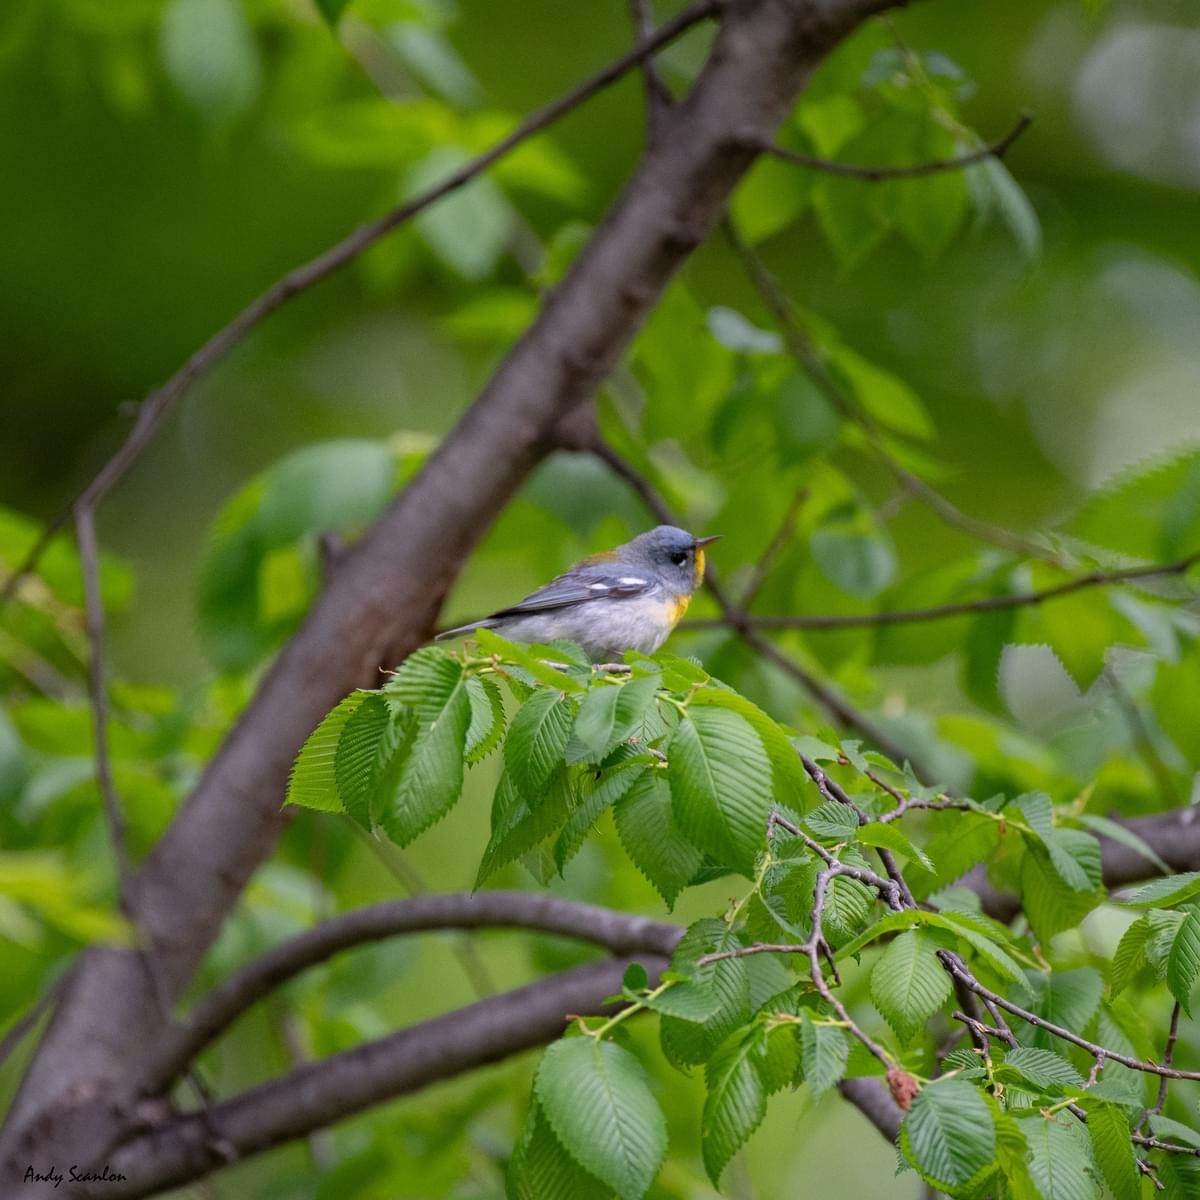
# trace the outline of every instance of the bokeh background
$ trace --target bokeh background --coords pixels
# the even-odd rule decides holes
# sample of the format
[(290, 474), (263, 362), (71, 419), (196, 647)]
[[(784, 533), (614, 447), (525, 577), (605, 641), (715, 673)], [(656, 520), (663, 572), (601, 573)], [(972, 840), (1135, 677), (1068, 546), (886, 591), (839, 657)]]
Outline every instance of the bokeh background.
[[(0, 505), (35, 523), (53, 516), (94, 472), (129, 426), (131, 406), (275, 277), (448, 169), (629, 45), (623, 0), (565, 6), (546, 0), (354, 0), (334, 31), (311, 0), (5, 0), (0, 18)], [(777, 163), (758, 170), (734, 207), (757, 248), (812, 321), (911, 388), (937, 434), (924, 465), (945, 494), (970, 514), (1021, 532), (1056, 526), (1111, 479), (1200, 444), (1200, 12), (1183, 0), (952, 5), (931, 0), (868, 32), (850, 65), (915, 51), (965, 127), (990, 141), (1029, 109), (1036, 119), (1004, 159), (1020, 190), (971, 206), (923, 247), (865, 209), (857, 181), (814, 195), (815, 176)], [(293, 451), (334, 439), (384, 439), (405, 471), (454, 423), (627, 177), (644, 145), (643, 91), (634, 75), (556, 124), (551, 135), (272, 317), (184, 400), (100, 515), (101, 542), (136, 583), (113, 608), (112, 665), (131, 703), (170, 715), (183, 696), (196, 723), (165, 777), (131, 788), (151, 840), (312, 588), (312, 552), (272, 559), (262, 640), (239, 641), (203, 608), (216, 514), (260, 473)], [(623, 428), (687, 515), (728, 538), (714, 560), (736, 574), (762, 545), (810, 461), (782, 434), (769, 440), (774, 474), (765, 482), (746, 467), (761, 447), (738, 437), (755, 395), (738, 393), (749, 335), (711, 318), (715, 307), (767, 323), (727, 243), (714, 236), (651, 323), (653, 337), (606, 390), (601, 419)], [(493, 1196), (514, 1119), (510, 1091), (526, 1060), (433, 1090), (222, 1177), (219, 1196)], [(435, 939), (370, 951), (285, 994), (287, 1006), (249, 1018), (209, 1065), (224, 1092), (280, 1070), (294, 1053), (322, 1054), (473, 997), (460, 942)], [(484, 790), (390, 868), (341, 827), (298, 821), (208, 964), (206, 978), (321, 913), (415, 887), (413, 871), (437, 891), (470, 885), (486, 833)], [(491, 533), (452, 599), (451, 616), (470, 616), (516, 597), (572, 560), (649, 523), (630, 494), (591, 460), (561, 455), (544, 466)], [(841, 1104), (778, 1101), (732, 1180), (730, 1195), (781, 1198), (918, 1194), (912, 1176), (892, 1182), (892, 1152)], [(956, 629), (939, 655), (870, 655), (855, 639), (814, 639), (806, 653), (918, 737), (914, 709), (943, 714), (988, 707), (954, 664)], [(884, 514), (890, 552), (910, 579), (962, 555), (966, 540), (939, 528), (872, 460), (846, 446), (838, 466)], [(556, 888), (630, 908), (662, 911), (652, 891), (611, 846), (587, 849)], [(548, 940), (484, 937), (478, 951), (494, 984), (522, 981), (578, 953)], [(79, 758), (87, 727), (23, 704), (12, 726), (40, 763)], [(764, 606), (777, 611), (847, 611), (864, 601), (794, 563)], [(68, 863), (103, 856), (102, 837), (83, 818), (95, 796), (81, 771), (42, 790), (73, 798), (59, 830)], [(348, 447), (326, 472), (361, 485), (343, 500), (350, 527), (395, 481), (374, 450)], [(1046, 676), (991, 699), (1007, 730), (1042, 734)], [(800, 147), (853, 157), (856, 117), (829, 102)], [(54, 955), (14, 952), (8, 1009), (57, 969)], [(672, 1078), (674, 1134), (694, 1143), (701, 1084)], [(684, 88), (709, 36), (698, 30), (662, 56), (669, 80)], [(721, 635), (677, 635), (676, 648), (749, 672)], [(699, 1170), (673, 1161), (662, 1181), (665, 1196), (711, 1196)], [(799, 700), (781, 679), (749, 680), (786, 718)], [(684, 918), (719, 908), (729, 886), (716, 883), (681, 902)], [(312, 483), (302, 463), (284, 503), (297, 506)], [(636, 429), (622, 414), (652, 412)], [(506, 881), (536, 887), (514, 867)]]

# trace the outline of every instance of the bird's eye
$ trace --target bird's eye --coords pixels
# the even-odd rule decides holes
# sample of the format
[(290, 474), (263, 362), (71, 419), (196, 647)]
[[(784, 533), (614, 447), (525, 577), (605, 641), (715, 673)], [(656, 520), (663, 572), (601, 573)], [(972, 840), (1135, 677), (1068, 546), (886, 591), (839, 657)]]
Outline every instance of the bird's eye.
[(678, 566), (682, 566), (686, 564), (689, 556), (687, 551), (681, 551), (671, 555), (671, 561)]

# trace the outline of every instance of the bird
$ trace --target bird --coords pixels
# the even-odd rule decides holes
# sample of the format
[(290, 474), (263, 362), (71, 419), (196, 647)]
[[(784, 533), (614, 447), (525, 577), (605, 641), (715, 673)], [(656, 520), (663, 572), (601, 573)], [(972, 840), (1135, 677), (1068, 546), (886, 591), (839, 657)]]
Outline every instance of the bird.
[(438, 633), (437, 640), (458, 636), (482, 628), (493, 629), (513, 641), (543, 643), (561, 639), (576, 642), (594, 663), (617, 661), (629, 650), (651, 655), (658, 650), (685, 612), (705, 573), (705, 548), (721, 536), (698, 537), (673, 525), (660, 525), (615, 548), (589, 556), (515, 604), (495, 612), (485, 618)]

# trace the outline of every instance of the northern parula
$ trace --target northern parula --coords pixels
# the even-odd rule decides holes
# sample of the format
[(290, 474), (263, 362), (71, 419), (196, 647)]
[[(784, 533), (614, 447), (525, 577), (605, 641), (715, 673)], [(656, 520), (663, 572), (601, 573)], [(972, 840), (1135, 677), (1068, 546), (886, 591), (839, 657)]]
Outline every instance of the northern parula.
[(706, 547), (721, 535), (698, 538), (675, 526), (661, 525), (616, 548), (589, 556), (516, 604), (496, 612), (484, 619), (439, 633), (439, 640), (483, 628), (494, 629), (513, 641), (545, 643), (561, 638), (578, 643), (595, 663), (618, 660), (627, 649), (649, 654), (657, 651), (687, 609), (693, 594), (704, 578)]

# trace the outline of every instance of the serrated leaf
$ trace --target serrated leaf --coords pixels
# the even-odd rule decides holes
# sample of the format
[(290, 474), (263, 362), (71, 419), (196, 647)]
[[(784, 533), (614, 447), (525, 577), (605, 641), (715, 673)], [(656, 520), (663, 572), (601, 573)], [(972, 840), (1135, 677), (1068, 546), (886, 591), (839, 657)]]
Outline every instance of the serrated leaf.
[(599, 780), (594, 779), (590, 773), (581, 780), (577, 800), (555, 844), (555, 861), (560, 873), (578, 851), (587, 835), (601, 815), (627, 793), (647, 767), (646, 761), (634, 761), (620, 764), (604, 772)]
[(857, 838), (865, 844), (891, 850), (901, 854), (931, 872), (935, 871), (934, 863), (926, 853), (918, 847), (900, 830), (890, 823), (868, 822), (857, 830)]
[(466, 684), (471, 713), (471, 718), (465, 741), (465, 761), (471, 765), (480, 762), (495, 750), (505, 734), (506, 717), (503, 699), (499, 688), (492, 678), (485, 676), (471, 676)]
[(1200, 872), (1188, 872), (1153, 880), (1139, 889), (1124, 902), (1132, 907), (1151, 908), (1171, 908), (1200, 893)]
[(760, 737), (741, 715), (725, 708), (692, 706), (679, 723), (668, 747), (669, 777), (673, 811), (677, 825), (694, 845), (713, 856), (720, 863), (751, 877), (756, 853), (765, 845), (766, 821), (771, 808), (771, 767)]
[(657, 995), (640, 997), (644, 1006), (661, 1015), (673, 1017), (685, 1021), (702, 1024), (716, 1014), (721, 1004), (721, 998), (714, 989), (704, 988), (688, 980), (681, 980)]
[(539, 803), (532, 806), (518, 790), (506, 771), (502, 776), (493, 799), (491, 836), (481, 861), (474, 886), (477, 890), (495, 871), (522, 856), (557, 829), (567, 820), (572, 808), (573, 793), (571, 780), (564, 766), (551, 778)]
[(564, 750), (570, 733), (573, 715), (570, 703), (560, 693), (547, 689), (537, 689), (513, 718), (504, 746), (506, 768), (515, 785), (533, 806), (539, 801), (547, 782), (562, 763)]
[(321, 722), (305, 742), (291, 770), (286, 803), (323, 811), (339, 812), (344, 809), (338, 792), (335, 766), (339, 740), (349, 720), (365, 701), (368, 692), (356, 691), (341, 701)]
[(1200, 916), (1193, 910), (1187, 913), (1176, 934), (1167, 962), (1167, 984), (1171, 993), (1190, 1017), (1190, 996), (1200, 970)]
[(1103, 898), (1103, 891), (1077, 891), (1064, 882), (1044, 845), (1036, 839), (1026, 837), (1027, 849), (1021, 861), (1021, 892), (1027, 917), (1039, 941), (1046, 945), (1056, 933), (1076, 926)]
[(593, 685), (580, 704), (567, 754), (568, 761), (600, 762), (608, 756), (617, 746), (639, 730), (646, 710), (653, 701), (659, 686), (658, 678), (653, 675), (631, 680), (623, 685)]
[(1037, 1088), (1046, 1089), (1062, 1086), (1073, 1088), (1083, 1088), (1085, 1080), (1070, 1062), (1054, 1051), (1041, 1048), (1023, 1046), (1012, 1049), (1006, 1056), (1004, 1065), (1016, 1071)]
[(1152, 1133), (1156, 1136), (1165, 1139), (1173, 1139), (1180, 1144), (1187, 1145), (1200, 1149), (1200, 1131), (1191, 1128), (1178, 1121), (1159, 1114), (1150, 1114), (1149, 1119)]
[(759, 736), (771, 764), (774, 796), (782, 804), (800, 810), (803, 806), (802, 797), (807, 794), (809, 780), (794, 746), (780, 725), (761, 709), (739, 693), (722, 686), (714, 686), (701, 689), (693, 694), (691, 706), (715, 706), (730, 709), (743, 717)]
[[(394, 738), (389, 738), (389, 729), (394, 720), (383, 697), (376, 692), (365, 697), (346, 723), (338, 740), (335, 764), (335, 778), (338, 793), (345, 811), (364, 829), (370, 830), (372, 826), (371, 800), (379, 774), (381, 761), (393, 747)], [(395, 719), (397, 728), (403, 725), (403, 718)]]
[(614, 806), (614, 816), (619, 838), (630, 858), (671, 909), (679, 894), (701, 868), (703, 854), (685, 838), (674, 819), (670, 791), (662, 770), (648, 769), (643, 772)]
[(586, 1172), (568, 1153), (554, 1133), (536, 1099), (532, 1103), (520, 1136), (509, 1161), (506, 1178), (506, 1200), (611, 1200), (613, 1189)]
[(536, 1073), (535, 1091), (551, 1126), (560, 1143), (585, 1170), (611, 1187), (624, 1200), (642, 1200), (661, 1164), (667, 1148), (666, 1122), (650, 1088), (644, 1068), (632, 1053), (611, 1041), (578, 1037), (561, 1040), (548, 1048)]
[(945, 930), (961, 938), (999, 974), (1011, 982), (1024, 985), (1024, 975), (1019, 963), (998, 943), (997, 936), (1007, 941), (1007, 932), (1001, 927), (994, 929), (987, 919), (950, 911), (932, 912), (921, 909), (887, 914), (837, 950), (836, 957), (839, 961), (858, 954), (868, 944), (885, 934), (922, 925)]
[(812, 834), (819, 839), (839, 842), (851, 839), (858, 829), (858, 817), (850, 807), (837, 801), (830, 800), (823, 802), (804, 816), (803, 823)]
[(831, 880), (826, 892), (823, 926), (827, 942), (836, 948), (854, 936), (870, 912), (874, 899), (874, 893), (856, 879), (844, 876), (838, 876)]
[(471, 714), (465, 683), (460, 679), (443, 708), (427, 727), (420, 727), (411, 750), (405, 758), (402, 774), (392, 797), (386, 799), (380, 822), (388, 835), (400, 845), (406, 845), (450, 810), (461, 795), (464, 769), (464, 745)]
[(766, 1112), (766, 1091), (754, 1061), (755, 1054), (761, 1050), (759, 1030), (753, 1029), (748, 1033), (736, 1034), (720, 1047), (705, 1069), (708, 1090), (701, 1121), (702, 1152), (707, 1173), (714, 1186), (719, 1186), (720, 1177), (727, 1163), (763, 1120)]
[(745, 958), (727, 958), (700, 966), (697, 961), (709, 954), (736, 948), (742, 944), (737, 934), (722, 921), (707, 917), (692, 924), (678, 945), (672, 959), (672, 969), (687, 977), (691, 985), (715, 997), (716, 1005), (712, 1014), (698, 1024), (690, 1017), (682, 1019), (664, 1015), (660, 1023), (660, 1034), (664, 1053), (673, 1064), (684, 1067), (706, 1061), (717, 1047), (734, 1029), (748, 1020), (751, 1015), (749, 981)]
[(1146, 943), (1151, 934), (1150, 921), (1145, 917), (1139, 917), (1123, 933), (1112, 958), (1112, 965), (1109, 975), (1109, 996), (1120, 995), (1146, 963)]
[(1061, 1111), (1050, 1117), (1020, 1115), (1018, 1122), (1026, 1136), (1031, 1153), (1029, 1171), (1043, 1200), (1097, 1200), (1101, 1192), (1092, 1173), (1093, 1167), (1087, 1135), (1082, 1123), (1069, 1112)]
[(392, 675), (380, 690), (382, 694), (415, 711), (423, 729), (434, 721), (463, 679), (463, 666), (440, 647), (427, 646), (414, 651)]
[(951, 824), (928, 841), (925, 854), (935, 863), (932, 873), (917, 869), (911, 870), (909, 880), (914, 896), (920, 900), (958, 879), (979, 862), (984, 861), (997, 849), (1000, 833), (998, 822), (990, 817), (972, 813), (955, 813)]
[[(570, 674), (550, 665), (539, 652), (538, 648), (509, 641), (490, 629), (480, 627), (471, 633), (484, 653), (494, 655), (506, 662), (514, 663), (540, 683), (566, 692), (579, 693), (585, 691), (585, 684)], [(555, 661), (562, 661), (560, 655)], [(546, 650), (547, 657), (552, 652)]]
[(815, 1100), (836, 1083), (845, 1072), (850, 1050), (847, 1034), (839, 1027), (806, 1020), (799, 1028), (801, 1066), (803, 1077)]
[(1121, 1109), (1114, 1105), (1103, 1104), (1090, 1109), (1088, 1114), (1087, 1129), (1095, 1159), (1106, 1182), (1116, 1200), (1140, 1200), (1142, 1191), (1127, 1118)]
[(902, 1045), (908, 1043), (924, 1026), (929, 1017), (946, 1001), (951, 991), (950, 979), (936, 956), (937, 947), (922, 931), (910, 930), (898, 935), (888, 946), (873, 968), (870, 981), (872, 1001), (893, 1029)]
[(992, 1114), (980, 1090), (971, 1083), (957, 1076), (940, 1080), (921, 1088), (903, 1122), (901, 1144), (906, 1156), (923, 1178), (953, 1195), (992, 1165), (996, 1147), (996, 1131)]

